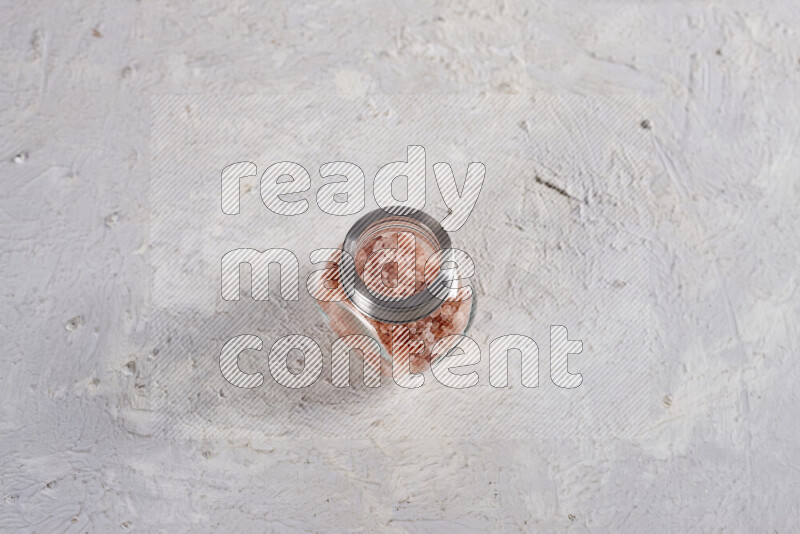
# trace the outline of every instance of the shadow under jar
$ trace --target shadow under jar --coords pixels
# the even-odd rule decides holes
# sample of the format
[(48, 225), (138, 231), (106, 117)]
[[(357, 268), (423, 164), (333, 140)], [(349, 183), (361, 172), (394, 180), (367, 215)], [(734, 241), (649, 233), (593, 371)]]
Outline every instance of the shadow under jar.
[[(359, 349), (363, 354), (366, 371), (369, 367), (385, 376), (392, 375), (392, 362), (397, 358), (407, 359), (409, 364), (400, 366), (400, 373), (417, 373), (425, 370), (434, 359), (444, 357), (456, 347), (459, 338), (447, 336), (466, 335), (475, 315), (475, 295), (469, 286), (459, 288), (464, 266), (458, 265), (449, 235), (436, 220), (423, 212), (406, 213), (402, 210), (389, 208), (368, 213), (356, 222), (348, 232), (341, 250), (335, 249), (328, 255), (326, 268), (310, 288), (331, 330), (346, 344), (346, 349)], [(378, 343), (368, 343), (356, 336), (368, 336)]]

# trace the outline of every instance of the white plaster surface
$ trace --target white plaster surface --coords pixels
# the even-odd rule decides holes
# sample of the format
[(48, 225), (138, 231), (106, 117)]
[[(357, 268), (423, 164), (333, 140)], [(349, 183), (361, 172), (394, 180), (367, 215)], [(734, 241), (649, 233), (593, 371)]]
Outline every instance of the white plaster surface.
[[(0, 74), (0, 255), (2, 259), (0, 437), (0, 530), (9, 532), (356, 531), (421, 532), (793, 532), (800, 521), (800, 437), (798, 409), (798, 304), (800, 119), (800, 6), (792, 2), (662, 2), (264, 3), (223, 2), (158, 4), (127, 1), (2, 3)], [(644, 422), (636, 432), (594, 436), (555, 432), (534, 438), (444, 435), (399, 440), (379, 432), (354, 438), (278, 436), (260, 440), (230, 440), (213, 433), (179, 437), (151, 432), (147, 423), (156, 379), (146, 373), (155, 358), (150, 341), (150, 94), (211, 93), (336, 94), (353, 100), (384, 93), (637, 95), (650, 101), (649, 130), (653, 151), (651, 287), (654, 341), (642, 350), (652, 363)], [(538, 199), (553, 192), (537, 186)]]

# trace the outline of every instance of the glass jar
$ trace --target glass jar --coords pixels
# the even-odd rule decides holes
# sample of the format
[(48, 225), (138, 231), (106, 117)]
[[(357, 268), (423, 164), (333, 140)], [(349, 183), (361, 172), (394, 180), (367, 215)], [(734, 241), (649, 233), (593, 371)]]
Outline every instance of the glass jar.
[(406, 210), (389, 208), (370, 212), (357, 221), (348, 232), (341, 249), (323, 249), (312, 261), (326, 263), (326, 269), (313, 273), (308, 285), (328, 325), (339, 338), (333, 348), (333, 379), (336, 386), (337, 358), (358, 348), (364, 356), (365, 383), (368, 375), (393, 375), (396, 381), (404, 375), (418, 373), (428, 368), (433, 361), (449, 354), (468, 331), (475, 315), (475, 295), (471, 287), (458, 281), (472, 275), (474, 268), (470, 259), (462, 252), (451, 248), (450, 236), (431, 216), (419, 211), (411, 213)]

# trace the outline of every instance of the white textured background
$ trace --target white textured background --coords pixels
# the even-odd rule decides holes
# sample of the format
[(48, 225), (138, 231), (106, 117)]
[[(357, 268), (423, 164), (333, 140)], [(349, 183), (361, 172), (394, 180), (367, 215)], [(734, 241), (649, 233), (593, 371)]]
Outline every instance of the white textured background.
[[(0, 528), (7, 531), (350, 531), (456, 531), (792, 532), (800, 519), (800, 436), (798, 410), (798, 298), (800, 162), (795, 146), (800, 138), (800, 6), (792, 2), (702, 2), (396, 3), (380, 2), (248, 5), (236, 2), (154, 4), (145, 0), (88, 4), (73, 2), (1, 3), (0, 146), (2, 292), (0, 426)], [(657, 335), (650, 423), (633, 437), (593, 439), (559, 434), (536, 440), (273, 439), (267, 443), (228, 442), (209, 435), (189, 442), (147, 435), (137, 417), (147, 417), (148, 385), (141, 372), (153, 356), (148, 346), (149, 95), (155, 93), (332, 93), (352, 98), (379, 93), (536, 93), (633, 94), (650, 99), (654, 170), (653, 299)]]

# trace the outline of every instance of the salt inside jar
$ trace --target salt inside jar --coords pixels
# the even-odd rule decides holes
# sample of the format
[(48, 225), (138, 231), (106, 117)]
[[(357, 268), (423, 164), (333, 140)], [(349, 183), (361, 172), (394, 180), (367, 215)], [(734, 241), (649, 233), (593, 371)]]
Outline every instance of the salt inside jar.
[[(327, 258), (328, 268), (318, 284), (309, 286), (331, 328), (346, 345), (346, 349), (359, 349), (363, 352), (366, 378), (368, 371), (395, 376), (420, 372), (436, 359), (449, 354), (469, 328), (475, 309), (475, 297), (470, 287), (459, 283), (466, 273), (447, 233), (435, 219), (420, 211), (409, 213), (405, 210), (389, 208), (385, 210), (376, 210), (359, 219), (348, 232), (341, 250), (333, 250)], [(365, 343), (364, 336), (374, 339), (376, 343)], [(391, 365), (381, 365), (382, 360)]]

